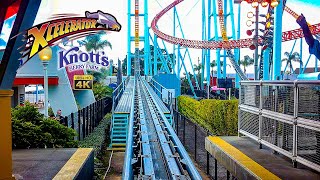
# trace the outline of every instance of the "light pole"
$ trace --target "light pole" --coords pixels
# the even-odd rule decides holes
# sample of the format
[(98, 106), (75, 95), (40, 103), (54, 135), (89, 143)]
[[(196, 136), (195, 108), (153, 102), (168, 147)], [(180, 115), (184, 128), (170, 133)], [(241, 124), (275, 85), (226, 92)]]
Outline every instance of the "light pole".
[(49, 102), (48, 95), (48, 82), (47, 67), (52, 56), (52, 51), (50, 47), (49, 46), (45, 48), (38, 53), (39, 57), (42, 62), (44, 70), (44, 92), (45, 96), (44, 107), (44, 114), (47, 118), (48, 116), (48, 100)]

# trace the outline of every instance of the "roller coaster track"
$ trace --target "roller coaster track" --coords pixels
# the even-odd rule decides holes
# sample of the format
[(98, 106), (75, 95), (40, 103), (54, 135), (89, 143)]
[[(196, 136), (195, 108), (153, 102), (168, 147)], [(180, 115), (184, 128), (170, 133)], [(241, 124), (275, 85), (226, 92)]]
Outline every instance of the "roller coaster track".
[[(185, 0), (176, 0), (159, 12), (154, 18), (151, 24), (151, 28), (158, 37), (169, 43), (182, 46), (182, 47), (200, 49), (207, 49), (211, 50), (220, 49), (226, 49), (229, 57), (233, 66), (239, 75), (242, 80), (246, 80), (248, 78), (244, 74), (239, 66), (235, 61), (234, 55), (231, 51), (231, 49), (243, 48), (247, 48), (254, 43), (252, 38), (245, 39), (233, 40), (229, 40), (225, 37), (222, 41), (212, 41), (192, 40), (174, 37), (164, 33), (157, 28), (157, 23), (161, 17), (165, 14), (171, 9)], [(303, 38), (304, 36), (301, 28), (299, 29), (291, 30), (282, 33), (282, 42)], [(226, 36), (223, 16), (220, 15), (223, 14), (222, 7), (222, 0), (218, 0), (220, 29), (223, 29), (222, 36)], [(313, 35), (320, 34), (320, 23), (311, 25), (309, 27)], [(260, 38), (258, 40), (258, 44), (262, 44), (264, 39)], [(294, 14), (292, 10), (289, 13), (295, 17), (296, 13)], [(289, 8), (284, 8), (288, 13)]]
[(131, 114), (135, 117), (130, 120), (129, 129), (129, 135), (132, 139), (128, 139), (126, 152), (124, 173), (122, 179), (155, 179), (202, 179), (184, 147), (167, 119), (161, 109), (159, 103), (155, 98), (157, 95), (152, 92), (153, 91), (150, 85), (140, 76), (136, 74), (135, 79), (134, 106), (132, 106)]

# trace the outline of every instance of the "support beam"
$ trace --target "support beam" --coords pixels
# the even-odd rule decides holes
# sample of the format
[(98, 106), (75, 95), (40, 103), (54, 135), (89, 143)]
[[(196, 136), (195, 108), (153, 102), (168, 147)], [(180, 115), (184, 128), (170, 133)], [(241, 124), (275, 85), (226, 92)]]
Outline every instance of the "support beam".
[(157, 67), (157, 60), (158, 58), (157, 45), (158, 47), (157, 42), (157, 37), (154, 33), (154, 42), (153, 40), (154, 44), (154, 72), (153, 70), (154, 74), (154, 75), (158, 74)]
[(264, 50), (263, 53), (263, 61), (264, 59), (263, 68), (263, 80), (268, 80), (270, 79), (269, 74), (269, 67), (270, 53), (271, 49), (269, 48), (268, 48)]
[(129, 0), (127, 1), (128, 7), (127, 20), (128, 24), (127, 29), (128, 27), (127, 34), (127, 76), (130, 76), (131, 74), (131, 38), (130, 40), (131, 36), (131, 0)]
[[(201, 62), (202, 66), (201, 71), (201, 79), (200, 77), (201, 90), (204, 90), (204, 82), (203, 84), (204, 78), (204, 73), (206, 69), (206, 73), (207, 85), (210, 85), (210, 59), (206, 58), (206, 49), (202, 49), (202, 55)], [(205, 0), (202, 0), (202, 40), (206, 40), (206, 22), (205, 5)]]
[(12, 29), (11, 34), (2, 58), (0, 66), (0, 89), (11, 89), (16, 75), (17, 70), (19, 67), (19, 61), (17, 60), (21, 58), (20, 52), (18, 48), (25, 45), (24, 38), (22, 35), (18, 36), (15, 38), (11, 39), (11, 37), (20, 33), (33, 26), (34, 20), (37, 14), (40, 4), (41, 0), (21, 0), (20, 7)]
[[(235, 32), (232, 34), (237, 34), (236, 35), (236, 40), (238, 40), (240, 39), (241, 19), (241, 4), (238, 4), (238, 15), (237, 32), (235, 33)], [(235, 49), (234, 51), (236, 59), (236, 63), (238, 64), (240, 60), (240, 49)], [(235, 87), (238, 88), (240, 87), (239, 81), (240, 79), (239, 75), (236, 72), (235, 83)], [(230, 10), (232, 14), (233, 12), (233, 5), (231, 3), (233, 2), (230, 2)], [(231, 15), (231, 18), (232, 24), (235, 24), (234, 19), (234, 15)], [(233, 0), (229, 0), (231, 1)], [(234, 28), (233, 29), (234, 31)]]
[(147, 77), (149, 74), (149, 66), (150, 60), (150, 51), (149, 36), (148, 19), (148, 0), (144, 0), (144, 38), (145, 36), (144, 41), (144, 72)]
[(273, 56), (273, 74), (272, 79), (275, 80), (280, 79), (281, 73), (281, 54), (282, 46), (281, 48), (282, 36), (282, 23), (283, 5), (283, 0), (280, 0), (279, 4), (275, 9), (275, 15), (274, 22), (275, 20), (274, 27), (274, 36)]
[[(176, 12), (176, 7), (174, 7), (173, 12), (173, 36), (176, 37), (176, 20), (175, 16)], [(179, 78), (180, 80), (179, 66), (180, 68), (179, 64), (175, 63), (174, 66), (173, 70), (175, 71), (177, 78)], [(175, 44), (173, 44), (173, 52), (172, 50), (174, 57), (172, 58), (177, 58), (177, 61), (179, 61), (179, 57), (177, 53), (177, 56), (176, 53)]]

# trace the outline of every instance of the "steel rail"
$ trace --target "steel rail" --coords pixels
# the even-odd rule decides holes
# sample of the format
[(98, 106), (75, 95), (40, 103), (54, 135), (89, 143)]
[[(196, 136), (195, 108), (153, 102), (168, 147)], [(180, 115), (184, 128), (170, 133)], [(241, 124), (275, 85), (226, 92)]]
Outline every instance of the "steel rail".
[(171, 179), (176, 179), (184, 174), (181, 170), (175, 158), (174, 154), (171, 150), (170, 145), (170, 140), (168, 140), (165, 134), (165, 129), (161, 127), (163, 119), (162, 121), (157, 115), (157, 110), (154, 106), (154, 103), (150, 97), (151, 95), (147, 90), (145, 86), (141, 80), (141, 87), (143, 94), (144, 92), (145, 101), (148, 105), (148, 109), (151, 115), (153, 125), (155, 128), (157, 135), (158, 141), (160, 145), (160, 150), (165, 163), (168, 174)]
[(148, 129), (146, 124), (147, 124), (146, 120), (147, 116), (145, 112), (146, 109), (145, 109), (143, 105), (144, 105), (140, 88), (137, 88), (138, 104), (138, 113), (140, 117), (140, 123), (139, 121), (140, 127), (140, 131), (141, 137), (140, 141), (142, 148), (141, 146), (141, 150), (140, 154), (142, 160), (141, 165), (142, 167), (140, 171), (144, 170), (142, 171), (144, 172), (140, 172), (141, 178), (153, 179), (155, 180), (156, 179), (155, 174), (155, 172), (153, 164), (151, 151), (150, 144), (150, 140), (148, 136)]

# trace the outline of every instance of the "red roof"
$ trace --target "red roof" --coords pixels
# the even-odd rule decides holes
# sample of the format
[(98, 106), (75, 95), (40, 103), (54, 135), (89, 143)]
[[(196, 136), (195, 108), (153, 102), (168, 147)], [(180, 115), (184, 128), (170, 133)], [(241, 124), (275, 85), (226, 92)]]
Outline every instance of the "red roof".
[[(14, 81), (14, 84), (12, 85), (26, 85), (33, 84), (33, 85), (42, 84), (43, 86), (44, 82), (44, 78), (42, 77), (34, 77), (30, 78), (26, 77), (16, 77)], [(48, 85), (58, 85), (58, 82), (59, 78), (57, 77), (49, 77), (48, 80)]]

